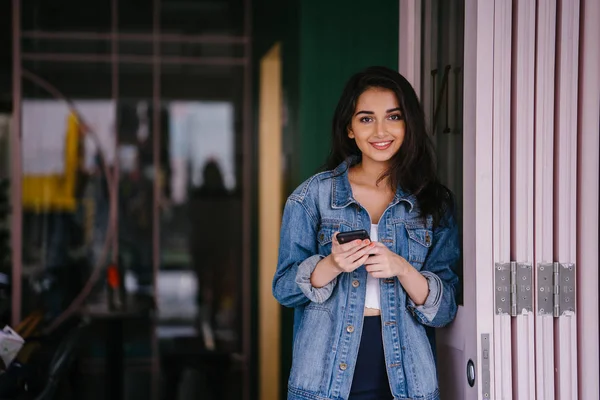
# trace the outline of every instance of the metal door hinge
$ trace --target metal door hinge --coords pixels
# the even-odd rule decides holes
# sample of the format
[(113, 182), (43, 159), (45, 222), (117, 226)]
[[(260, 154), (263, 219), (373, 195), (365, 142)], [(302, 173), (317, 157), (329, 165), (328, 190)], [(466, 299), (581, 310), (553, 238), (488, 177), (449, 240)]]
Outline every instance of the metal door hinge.
[(542, 263), (538, 264), (538, 308), (537, 306), (538, 315), (551, 315), (555, 317), (559, 317), (567, 312), (575, 312), (575, 297), (576, 293), (575, 280), (575, 264), (571, 263), (555, 263)]
[(496, 314), (516, 316), (533, 310), (533, 304), (532, 265), (527, 263), (509, 262), (511, 263), (496, 263), (495, 268), (495, 294)]

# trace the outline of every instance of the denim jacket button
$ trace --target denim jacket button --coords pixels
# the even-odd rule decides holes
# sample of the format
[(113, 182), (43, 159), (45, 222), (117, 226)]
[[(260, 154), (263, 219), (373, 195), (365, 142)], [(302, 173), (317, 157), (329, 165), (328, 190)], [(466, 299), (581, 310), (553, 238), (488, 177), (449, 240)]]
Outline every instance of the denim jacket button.
[(360, 284), (358, 280), (354, 280), (352, 283), (352, 286), (355, 288), (359, 287)]
[(346, 363), (341, 363), (339, 367), (342, 371), (345, 371), (347, 368), (348, 367)]
[(346, 329), (348, 333), (353, 333), (354, 331), (354, 327), (351, 325), (349, 325)]

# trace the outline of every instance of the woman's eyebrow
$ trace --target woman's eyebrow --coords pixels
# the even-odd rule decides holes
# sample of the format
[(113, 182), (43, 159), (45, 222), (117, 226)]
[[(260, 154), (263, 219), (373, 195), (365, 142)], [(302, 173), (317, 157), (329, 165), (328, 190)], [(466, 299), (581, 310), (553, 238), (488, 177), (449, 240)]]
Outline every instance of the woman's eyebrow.
[[(357, 112), (356, 112), (355, 116), (361, 114), (373, 115), (375, 113), (372, 111), (362, 110)], [(397, 111), (401, 111), (400, 107), (397, 107), (392, 109), (386, 110), (386, 113), (389, 113)]]

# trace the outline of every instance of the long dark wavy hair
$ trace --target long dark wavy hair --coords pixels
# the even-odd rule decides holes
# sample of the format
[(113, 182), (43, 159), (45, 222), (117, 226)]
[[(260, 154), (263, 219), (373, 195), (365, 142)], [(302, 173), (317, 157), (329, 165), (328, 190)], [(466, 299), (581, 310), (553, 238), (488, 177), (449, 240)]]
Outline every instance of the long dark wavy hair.
[(399, 187), (417, 197), (421, 216), (431, 215), (436, 226), (447, 212), (454, 213), (454, 202), (452, 192), (440, 182), (436, 172), (436, 161), (433, 144), (427, 132), (424, 113), (417, 96), (411, 84), (398, 72), (385, 67), (375, 66), (361, 71), (350, 78), (345, 87), (337, 105), (333, 119), (331, 151), (326, 164), (326, 169), (331, 170), (350, 157), (354, 156), (356, 160), (360, 162), (362, 154), (355, 141), (348, 137), (348, 131), (359, 96), (369, 88), (389, 89), (396, 95), (405, 124), (405, 137), (399, 150), (393, 157), (389, 168), (379, 180), (389, 177), (389, 181), (394, 191)]

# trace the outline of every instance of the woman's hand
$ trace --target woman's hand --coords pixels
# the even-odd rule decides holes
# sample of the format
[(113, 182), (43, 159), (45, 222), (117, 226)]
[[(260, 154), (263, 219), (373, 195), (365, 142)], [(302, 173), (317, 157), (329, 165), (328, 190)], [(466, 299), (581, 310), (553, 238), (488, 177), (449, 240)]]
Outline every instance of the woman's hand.
[(375, 278), (390, 278), (397, 277), (406, 292), (416, 305), (421, 305), (425, 303), (429, 293), (429, 286), (425, 277), (410, 264), (407, 260), (388, 249), (384, 244), (377, 242), (373, 242), (373, 247), (369, 250), (370, 257), (366, 260), (365, 265), (366, 271)]
[(396, 254), (390, 250), (383, 244), (379, 242), (373, 242), (373, 246), (369, 250), (368, 254), (371, 256), (364, 262), (367, 272), (369, 273), (375, 278), (382, 278), (401, 277), (405, 275), (411, 268), (414, 269), (404, 258)]
[(316, 266), (310, 278), (312, 286), (316, 288), (322, 287), (326, 285), (343, 272), (351, 272), (363, 265), (369, 256), (368, 252), (376, 245), (368, 240), (356, 240), (349, 243), (339, 244), (337, 240), (337, 236), (338, 232), (335, 232), (332, 241), (332, 250), (331, 254), (321, 260)]
[(337, 269), (339, 273), (346, 272), (351, 272), (363, 265), (369, 257), (369, 252), (374, 248), (375, 244), (368, 239), (362, 240), (355, 240), (351, 242), (343, 244), (339, 244), (337, 240), (338, 232), (335, 232), (332, 241), (332, 249), (331, 254), (327, 257), (331, 258), (332, 266)]

